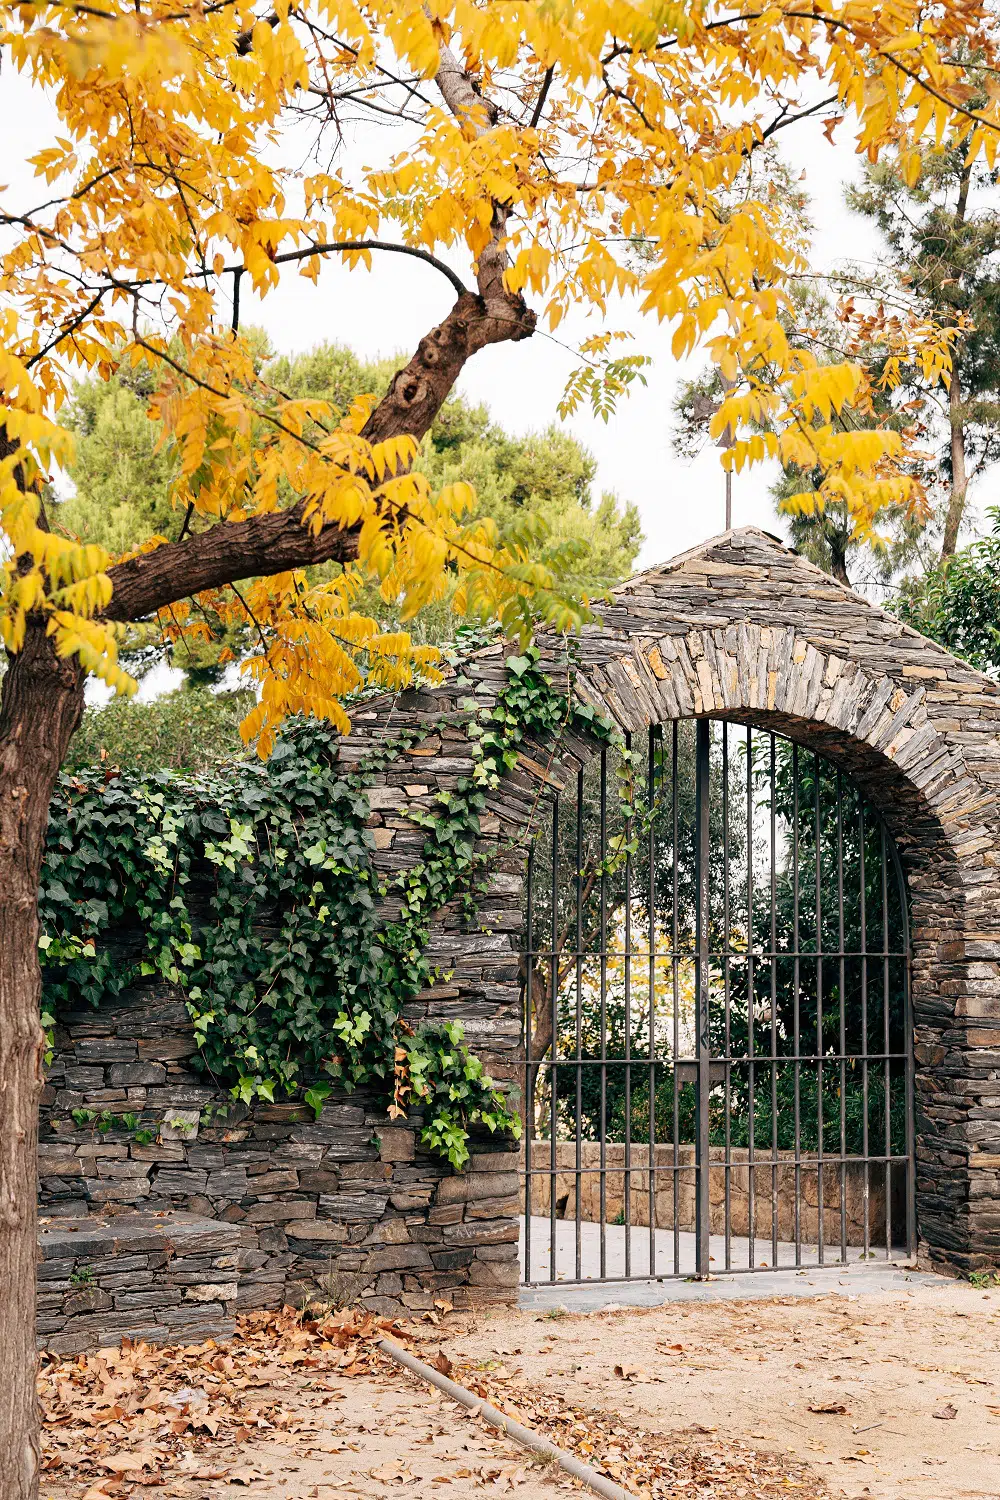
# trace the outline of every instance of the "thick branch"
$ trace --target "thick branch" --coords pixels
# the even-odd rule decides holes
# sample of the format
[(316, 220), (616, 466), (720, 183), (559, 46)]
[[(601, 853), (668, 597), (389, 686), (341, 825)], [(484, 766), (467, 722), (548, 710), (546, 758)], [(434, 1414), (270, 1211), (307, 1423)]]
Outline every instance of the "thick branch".
[[(304, 501), (287, 511), (254, 517), (239, 523), (223, 523), (120, 564), (110, 571), (114, 594), (106, 615), (121, 621), (135, 620), (188, 596), (250, 577), (271, 574), (332, 560), (347, 562), (356, 557), (358, 530), (327, 526), (316, 536), (303, 523)], [(385, 397), (372, 413), (362, 433), (372, 444), (405, 434), (420, 439), (428, 432), (469, 358), (487, 345), (531, 337), (537, 318), (520, 296), (509, 292), (502, 281), (507, 262), (503, 241), (509, 207), (494, 204), (492, 238), (477, 263), (478, 295), (463, 290), (445, 319), (422, 339), (410, 362), (395, 376)], [(465, 128), (480, 134), (492, 128), (497, 111), (480, 93), (451, 50), (443, 45), (436, 82), (448, 106)]]
[[(303, 524), (304, 501), (288, 510), (257, 516), (238, 523), (220, 523), (206, 531), (133, 558), (110, 569), (113, 593), (106, 617), (122, 621), (137, 620), (193, 594), (256, 576), (273, 574), (332, 560), (346, 563), (356, 556), (358, 530), (327, 526), (316, 535)], [(372, 413), (362, 433), (372, 443), (407, 434), (420, 439), (427, 433), (470, 356), (490, 344), (529, 337), (536, 319), (519, 298), (506, 296), (501, 303), (488, 303), (470, 292), (460, 296), (443, 322), (425, 336), (408, 365), (396, 375), (386, 395)]]

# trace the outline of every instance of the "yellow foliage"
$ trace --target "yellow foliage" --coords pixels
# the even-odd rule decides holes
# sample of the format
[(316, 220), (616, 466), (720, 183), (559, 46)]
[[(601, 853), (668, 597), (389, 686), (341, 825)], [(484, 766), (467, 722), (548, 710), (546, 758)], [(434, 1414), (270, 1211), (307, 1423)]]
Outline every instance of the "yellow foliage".
[[(853, 430), (845, 415), (866, 393), (854, 364), (821, 366), (788, 334), (789, 285), (808, 268), (795, 208), (750, 168), (770, 133), (827, 93), (871, 160), (891, 145), (909, 182), (917, 180), (922, 142), (962, 142), (969, 156), (995, 161), (1000, 90), (971, 91), (962, 58), (976, 57), (979, 80), (995, 68), (994, 23), (986, 0), (943, 0), (931, 17), (917, 0), (805, 8), (786, 0), (743, 14), (709, 0), (507, 0), (305, 0), (298, 6), (107, 0), (92, 6), (0, 0), (0, 41), (7, 59), (56, 102), (59, 132), (34, 158), (39, 205), (11, 204), (0, 266), (0, 387), (5, 442), (0, 447), (0, 640), (18, 650), (30, 612), (46, 614), (58, 650), (125, 688), (108, 624), (109, 559), (44, 531), (36, 494), (72, 450), (58, 413), (80, 371), (110, 372), (116, 348), (162, 381), (150, 409), (179, 455), (175, 505), (200, 528), (241, 522), (301, 502), (305, 527), (345, 529), (357, 538), (357, 563), (330, 584), (282, 573), (212, 602), (261, 632), (250, 668), (261, 694), (246, 731), (266, 749), (287, 712), (318, 712), (343, 726), (342, 700), (367, 682), (395, 688), (434, 664), (404, 633), (384, 635), (353, 606), (366, 577), (409, 618), (458, 580), (457, 607), (523, 631), (539, 616), (556, 629), (574, 628), (586, 607), (559, 584), (562, 561), (539, 534), (500, 538), (479, 518), (467, 484), (434, 495), (419, 474), (416, 436), (371, 443), (364, 436), (370, 401), (339, 417), (321, 402), (292, 400), (265, 385), (250, 348), (228, 324), (239, 281), (266, 295), (286, 272), (319, 280), (329, 247), (350, 246), (343, 263), (378, 267), (378, 240), (481, 274), (488, 249), (503, 269), (495, 294), (523, 294), (551, 329), (577, 304), (604, 316), (611, 298), (632, 298), (651, 318), (671, 324), (676, 358), (704, 345), (732, 388), (712, 427), (742, 433), (724, 457), (735, 469), (776, 456), (823, 476), (803, 505), (841, 499), (861, 535), (889, 496), (915, 506), (894, 433)], [(281, 130), (295, 108), (318, 94), (335, 114), (348, 99), (366, 122), (363, 161), (303, 174)], [(567, 410), (586, 393), (604, 413), (641, 365), (641, 355), (616, 359), (607, 329), (581, 347), (587, 372), (567, 396)], [(949, 333), (913, 324), (891, 351), (881, 378), (891, 388), (905, 357), (918, 360), (927, 379), (948, 379)], [(180, 604), (161, 616), (165, 632), (204, 629)], [(443, 46), (448, 68), (467, 71), (461, 104), (444, 87)], [(376, 131), (388, 112), (406, 117), (406, 133)]]

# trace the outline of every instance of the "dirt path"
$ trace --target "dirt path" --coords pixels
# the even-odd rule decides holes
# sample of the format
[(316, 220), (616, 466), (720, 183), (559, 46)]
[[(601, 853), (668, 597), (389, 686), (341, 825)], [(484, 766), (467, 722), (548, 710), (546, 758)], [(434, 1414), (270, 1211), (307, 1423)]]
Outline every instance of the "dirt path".
[(552, 1318), (506, 1313), (481, 1321), (478, 1332), (448, 1342), (450, 1356), (469, 1366), (502, 1364), (521, 1388), (558, 1393), (575, 1404), (615, 1410), (623, 1421), (659, 1434), (698, 1425), (803, 1459), (834, 1495), (965, 1500), (1000, 1497), (1000, 1290), (985, 1292), (957, 1282), (897, 1295), (667, 1305), (656, 1309)]
[[(616, 1477), (631, 1491), (664, 1500), (760, 1500), (774, 1496), (870, 1496), (885, 1500), (1000, 1500), (1000, 1294), (953, 1283), (898, 1295), (687, 1304), (583, 1316), (507, 1312), (408, 1325), (409, 1346), (425, 1361), (453, 1362), (452, 1374)], [(544, 1500), (576, 1486), (375, 1353), (374, 1335), (300, 1333), (291, 1317), (281, 1327), (250, 1325), (230, 1348), (66, 1360), (47, 1372), (50, 1467), (41, 1494), (48, 1500), (223, 1500), (336, 1500), (337, 1496), (465, 1497), (514, 1493), (521, 1500)]]

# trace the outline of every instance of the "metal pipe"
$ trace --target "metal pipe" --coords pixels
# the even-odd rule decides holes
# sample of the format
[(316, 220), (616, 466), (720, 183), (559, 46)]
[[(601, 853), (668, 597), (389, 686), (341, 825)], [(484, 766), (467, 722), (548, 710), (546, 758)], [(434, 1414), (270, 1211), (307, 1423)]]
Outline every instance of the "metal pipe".
[(607, 1500), (634, 1500), (634, 1495), (533, 1430), (518, 1422), (456, 1382), (416, 1358), (392, 1340), (384, 1339), (379, 1342), (380, 1350), (460, 1404), (531, 1451), (549, 1456), (567, 1472)]

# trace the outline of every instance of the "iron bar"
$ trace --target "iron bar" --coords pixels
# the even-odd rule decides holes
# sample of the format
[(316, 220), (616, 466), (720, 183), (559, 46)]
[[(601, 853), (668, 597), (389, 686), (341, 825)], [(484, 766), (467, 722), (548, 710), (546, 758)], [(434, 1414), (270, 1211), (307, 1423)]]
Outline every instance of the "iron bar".
[(696, 1234), (695, 1275), (708, 1277), (710, 1262), (710, 1071), (711, 1055), (709, 993), (710, 980), (708, 955), (710, 910), (709, 900), (710, 850), (710, 722), (706, 719), (698, 719), (696, 734), (696, 926), (695, 1011), (697, 1074), (697, 1130), (695, 1164), (696, 1208)]
[[(726, 721), (672, 722), (669, 749), (659, 725), (650, 727), (635, 763), (627, 734), (623, 804), (615, 803), (618, 750), (602, 746), (592, 771), (575, 765), (569, 792), (552, 792), (546, 806), (550, 836), (528, 849), (521, 970), (524, 978), (524, 1274), (527, 1284), (668, 1279), (724, 1269), (843, 1264), (872, 1252), (872, 1217), (884, 1219), (885, 1259), (916, 1247), (914, 1074), (907, 900), (900, 857), (881, 817), (865, 801), (848, 773), (772, 731), (745, 726), (745, 794)], [(535, 1204), (549, 1219), (546, 1236), (532, 1222)], [(893, 1206), (905, 1186), (905, 1228)], [(632, 1178), (645, 1170), (644, 1190), (636, 1200)], [(575, 790), (575, 825), (565, 808)]]

